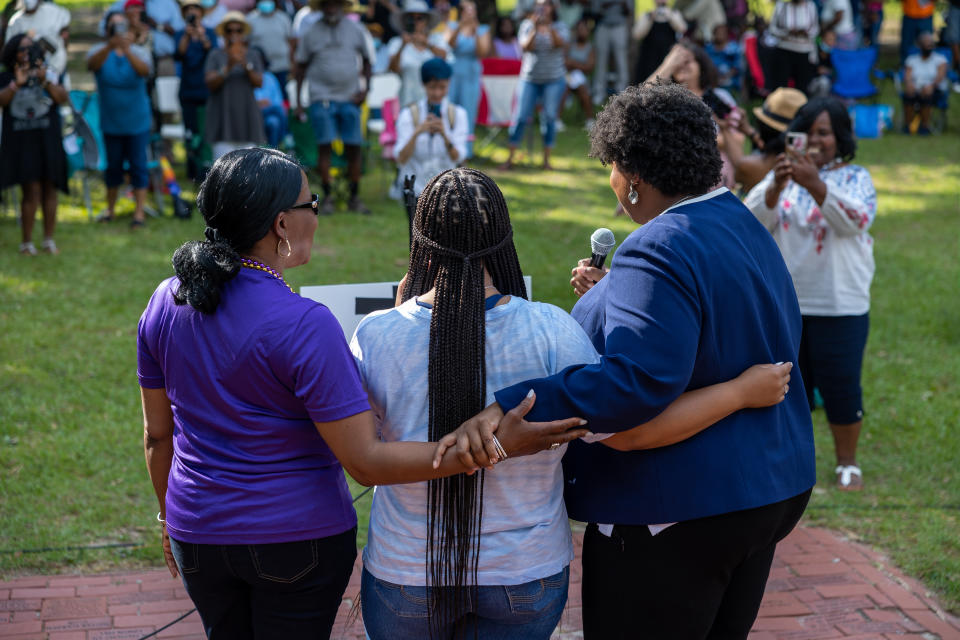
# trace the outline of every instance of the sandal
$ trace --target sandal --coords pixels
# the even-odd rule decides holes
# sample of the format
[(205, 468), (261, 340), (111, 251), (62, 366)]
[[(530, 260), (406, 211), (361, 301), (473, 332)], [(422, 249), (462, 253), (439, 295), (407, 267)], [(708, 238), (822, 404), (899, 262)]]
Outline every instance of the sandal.
[(43, 251), (51, 255), (55, 255), (59, 254), (59, 250), (53, 238), (45, 238), (42, 243), (41, 247)]
[(101, 223), (107, 223), (115, 221), (115, 214), (105, 211), (95, 217), (95, 221)]
[(36, 248), (32, 242), (24, 242), (19, 244), (19, 253), (23, 255), (30, 256), (35, 256), (39, 253)]
[(140, 228), (144, 228), (146, 225), (146, 221), (141, 219), (133, 218), (129, 225), (132, 231)]
[(859, 491), (863, 489), (862, 473), (861, 469), (855, 465), (838, 465), (835, 470), (837, 477), (837, 488), (842, 491)]

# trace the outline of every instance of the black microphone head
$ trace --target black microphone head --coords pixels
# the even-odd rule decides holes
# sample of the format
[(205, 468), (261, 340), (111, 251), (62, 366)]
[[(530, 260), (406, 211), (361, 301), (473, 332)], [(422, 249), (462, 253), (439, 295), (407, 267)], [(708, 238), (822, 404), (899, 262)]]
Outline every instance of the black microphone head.
[(602, 255), (607, 255), (613, 248), (616, 244), (615, 236), (612, 231), (606, 228), (598, 228), (591, 236), (591, 249), (593, 254)]

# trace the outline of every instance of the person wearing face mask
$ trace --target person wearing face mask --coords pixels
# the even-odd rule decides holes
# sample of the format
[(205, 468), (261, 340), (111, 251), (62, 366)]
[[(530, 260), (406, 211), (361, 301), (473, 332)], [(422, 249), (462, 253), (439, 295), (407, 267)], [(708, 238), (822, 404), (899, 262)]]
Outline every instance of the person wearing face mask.
[(149, 142), (151, 122), (151, 107), (146, 83), (153, 71), (153, 58), (148, 50), (135, 44), (124, 13), (116, 12), (107, 15), (106, 28), (106, 41), (92, 47), (87, 55), (87, 68), (95, 74), (99, 95), (100, 119), (107, 156), (107, 166), (104, 176), (107, 189), (107, 211), (97, 219), (102, 222), (111, 222), (115, 217), (115, 207), (119, 189), (124, 181), (124, 174), (128, 172), (137, 205), (130, 226), (134, 229), (145, 225), (144, 208), (148, 183), (146, 149)]
[[(318, 172), (321, 176), (323, 192), (320, 213), (330, 215), (334, 209), (330, 171), (333, 139), (341, 139), (348, 165), (349, 195), (346, 209), (363, 214), (371, 213), (358, 196), (359, 182), (362, 166), (361, 148), (362, 138), (360, 106), (364, 103), (371, 76), (371, 57), (363, 28), (351, 20), (344, 19), (345, 0), (324, 0), (321, 6), (323, 18), (308, 29), (299, 40), (295, 56), (297, 67), (297, 111), (302, 114), (304, 109), (299, 103), (303, 80), (307, 80), (310, 100), (309, 113), (314, 131), (318, 150)], [(360, 75), (366, 79), (361, 86)]]
[(250, 49), (247, 40), (251, 28), (241, 12), (228, 12), (216, 31), (223, 38), (224, 47), (211, 51), (205, 63), (205, 82), (210, 92), (210, 98), (206, 107), (205, 138), (212, 145), (214, 160), (233, 150), (261, 145), (266, 141), (262, 117), (254, 95), (254, 90), (262, 85), (263, 59), (258, 51)]
[(290, 67), (290, 61), (292, 30), (292, 22), (287, 14), (277, 9), (275, 0), (259, 0), (254, 11), (247, 16), (251, 29), (250, 44), (263, 52), (271, 72), (277, 79), (281, 87), (285, 87)]
[(920, 34), (917, 41), (920, 51), (907, 57), (904, 67), (903, 86), (904, 121), (904, 133), (910, 133), (910, 126), (919, 111), (920, 123), (916, 131), (920, 135), (930, 135), (930, 118), (933, 105), (939, 103), (947, 89), (947, 73), (948, 63), (946, 58), (934, 50), (934, 40), (931, 33), (925, 32)]
[(23, 0), (22, 8), (14, 13), (11, 17), (5, 33), (5, 42), (9, 42), (16, 35), (30, 33), (33, 39), (42, 38), (55, 49), (47, 55), (46, 66), (60, 75), (65, 73), (67, 64), (67, 45), (69, 38), (69, 27), (72, 17), (68, 10), (51, 2), (41, 2), (41, 0)]

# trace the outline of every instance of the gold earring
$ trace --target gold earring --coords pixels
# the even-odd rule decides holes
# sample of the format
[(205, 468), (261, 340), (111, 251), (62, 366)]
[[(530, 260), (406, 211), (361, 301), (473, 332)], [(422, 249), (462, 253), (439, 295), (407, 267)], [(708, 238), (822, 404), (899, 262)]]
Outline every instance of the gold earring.
[[(282, 240), (278, 241), (277, 252), (281, 257), (288, 258), (292, 255), (292, 248), (288, 238), (285, 236)], [(287, 251), (288, 251), (286, 255), (282, 254), (280, 250), (282, 243), (286, 241)]]

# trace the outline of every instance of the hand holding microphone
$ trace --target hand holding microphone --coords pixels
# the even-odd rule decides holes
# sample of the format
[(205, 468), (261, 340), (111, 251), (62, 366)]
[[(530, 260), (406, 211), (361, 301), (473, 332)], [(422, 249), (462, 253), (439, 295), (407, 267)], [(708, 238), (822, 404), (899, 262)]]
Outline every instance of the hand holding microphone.
[(591, 258), (585, 258), (580, 260), (577, 267), (572, 270), (572, 277), (570, 281), (577, 295), (581, 296), (603, 278), (609, 270), (603, 266), (607, 256), (616, 244), (615, 237), (609, 229), (599, 228), (591, 235)]

